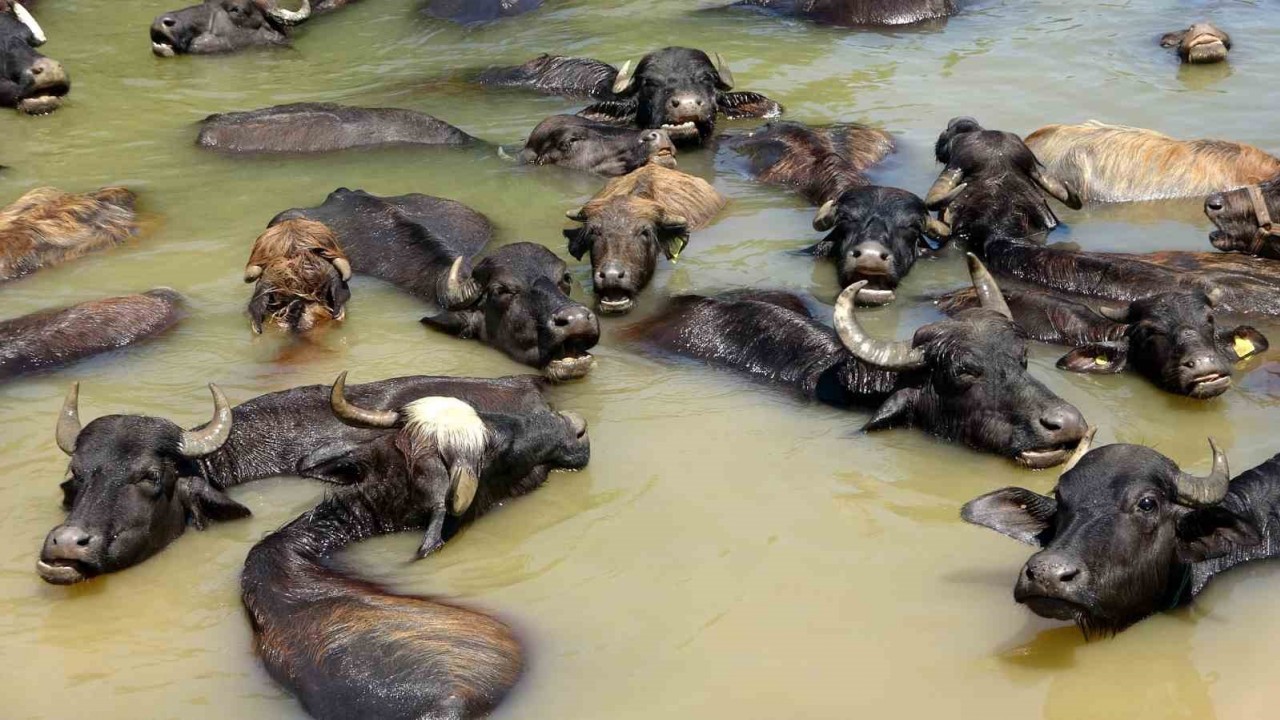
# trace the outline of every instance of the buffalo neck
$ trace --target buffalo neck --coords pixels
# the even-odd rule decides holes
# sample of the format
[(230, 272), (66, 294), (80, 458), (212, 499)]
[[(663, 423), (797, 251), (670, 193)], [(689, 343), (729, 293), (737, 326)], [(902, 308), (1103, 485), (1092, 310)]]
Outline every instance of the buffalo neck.
[(1199, 594), (1216, 575), (1238, 565), (1257, 560), (1280, 556), (1280, 454), (1264, 463), (1244, 473), (1233, 480), (1227, 496), (1222, 502), (1222, 506), (1240, 516), (1252, 521), (1262, 536), (1261, 542), (1251, 546), (1237, 548), (1225, 556), (1193, 564), (1190, 569), (1190, 578), (1184, 598), (1189, 599)]

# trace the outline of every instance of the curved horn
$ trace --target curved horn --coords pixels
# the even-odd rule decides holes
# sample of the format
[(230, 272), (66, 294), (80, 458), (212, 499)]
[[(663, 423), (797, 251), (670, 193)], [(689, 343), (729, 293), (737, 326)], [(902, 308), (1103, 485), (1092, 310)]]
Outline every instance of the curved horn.
[(453, 311), (468, 308), (475, 304), (481, 293), (480, 285), (471, 276), (470, 267), (463, 268), (466, 263), (465, 256), (458, 256), (454, 261), (447, 275), (439, 281), (438, 292), (438, 302), (444, 309)]
[(179, 452), (187, 458), (199, 458), (217, 451), (228, 440), (232, 427), (232, 411), (228, 400), (216, 384), (210, 383), (209, 387), (214, 401), (214, 415), (210, 422), (200, 429), (183, 432), (179, 445)]
[(385, 429), (397, 427), (400, 421), (400, 413), (396, 411), (372, 411), (350, 404), (345, 397), (345, 384), (348, 373), (344, 370), (337, 378), (332, 387), (330, 400), (332, 409), (336, 417), (346, 424), (358, 427)]
[(39, 24), (24, 6), (17, 2), (12, 2), (12, 8), (18, 20), (29, 29), (32, 34), (35, 46), (37, 47), (47, 42), (47, 38)]
[(68, 456), (74, 455), (77, 439), (82, 427), (78, 411), (78, 400), (79, 382), (74, 382), (66, 396), (57, 422), (55, 434), (57, 445)]
[(946, 223), (939, 219), (929, 216), (926, 221), (925, 233), (940, 240), (945, 240), (949, 238), (951, 234), (951, 227)]
[(1064, 466), (1061, 474), (1064, 475), (1072, 470), (1084, 456), (1090, 452), (1093, 440), (1097, 432), (1097, 428), (1093, 426), (1088, 426), (1085, 433), (1079, 442), (1076, 449)]
[(632, 85), (634, 78), (634, 70), (632, 61), (628, 60), (624, 64), (618, 73), (611, 89), (615, 95), (620, 95), (626, 92)]
[(966, 185), (961, 183), (963, 176), (963, 171), (958, 168), (949, 168), (942, 171), (928, 192), (925, 198), (926, 207), (931, 210), (935, 210), (949, 202), (963, 190)]
[(1130, 311), (1128, 306), (1121, 308), (1117, 308), (1103, 305), (1098, 308), (1099, 314), (1112, 321), (1117, 323), (1128, 324)]
[(1226, 496), (1230, 481), (1230, 473), (1226, 455), (1216, 444), (1213, 438), (1208, 438), (1213, 456), (1212, 470), (1208, 476), (1200, 477), (1192, 475), (1180, 470), (1175, 480), (1179, 502), (1194, 507), (1202, 507), (1217, 504)]
[(985, 309), (992, 310), (1011, 320), (1013, 319), (1011, 311), (1005, 299), (994, 278), (977, 257), (972, 253), (966, 253), (971, 279), (979, 298), (981, 307)]
[(819, 209), (814, 218), (812, 224), (815, 231), (822, 232), (828, 231), (835, 226), (837, 217), (837, 204), (835, 200), (827, 200)]
[(585, 223), (588, 219), (585, 211), (585, 207), (580, 207), (565, 212), (565, 217), (572, 221), (581, 223)]
[(255, 282), (263, 274), (264, 270), (263, 266), (254, 264), (246, 266), (244, 277), (244, 282), (249, 283)]
[(269, 15), (283, 25), (297, 25), (307, 20), (311, 15), (311, 8), (309, 0), (302, 0), (298, 10), (292, 11), (285, 10), (279, 7), (277, 2), (273, 2), (268, 11)]
[(717, 72), (720, 78), (721, 90), (731, 90), (735, 83), (733, 76), (728, 64), (719, 53), (713, 53), (714, 61)]
[(922, 367), (926, 364), (923, 349), (913, 348), (909, 342), (879, 340), (868, 335), (857, 321), (854, 310), (855, 299), (859, 291), (868, 284), (865, 280), (852, 284), (842, 292), (836, 302), (834, 313), (834, 326), (843, 344), (855, 357), (868, 363), (882, 368), (894, 370), (907, 370)]
[(331, 261), (333, 266), (338, 272), (342, 280), (346, 282), (351, 279), (353, 272), (349, 261), (345, 258), (336, 258)]

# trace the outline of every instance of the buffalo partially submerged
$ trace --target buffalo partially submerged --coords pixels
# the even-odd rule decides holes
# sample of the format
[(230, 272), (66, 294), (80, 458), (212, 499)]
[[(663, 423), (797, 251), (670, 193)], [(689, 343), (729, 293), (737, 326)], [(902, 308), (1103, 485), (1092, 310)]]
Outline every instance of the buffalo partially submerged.
[[(1059, 361), (1058, 368), (1083, 373), (1111, 374), (1130, 366), (1166, 391), (1201, 399), (1217, 397), (1231, 387), (1234, 364), (1267, 350), (1270, 344), (1260, 332), (1249, 326), (1219, 329), (1216, 323), (1216, 306), (1223, 293), (1219, 290), (1184, 289), (1162, 292), (1118, 308), (1106, 304), (1096, 309), (1087, 303), (1034, 288), (1011, 290), (1006, 287), (1005, 296), (1015, 321), (1031, 339), (1075, 347)], [(949, 315), (978, 305), (975, 294), (966, 290), (944, 296), (938, 305)]]
[(1199, 22), (1186, 29), (1165, 34), (1160, 38), (1160, 45), (1165, 48), (1176, 48), (1179, 57), (1183, 63), (1198, 64), (1207, 64), (1225, 61), (1232, 45), (1231, 36), (1208, 22)]
[(894, 301), (897, 287), (910, 271), (922, 252), (922, 244), (926, 250), (936, 249), (930, 242), (946, 242), (951, 229), (930, 215), (923, 200), (906, 190), (873, 186), (849, 189), (836, 199), (827, 201), (818, 211), (812, 224), (816, 231), (829, 233), (823, 240), (803, 251), (816, 257), (829, 258), (836, 262), (838, 279), (842, 289), (860, 281), (864, 285), (856, 297), (857, 303), (865, 305), (882, 305)]
[(677, 144), (703, 144), (712, 137), (720, 113), (731, 119), (777, 117), (783, 112), (782, 106), (761, 94), (750, 92), (730, 92), (735, 82), (728, 66), (718, 54), (714, 60), (701, 50), (677, 47), (670, 47), (647, 54), (634, 64), (629, 60), (620, 70), (597, 60), (543, 55), (517, 67), (492, 70), (481, 75), (480, 82), (492, 86), (531, 88), (551, 94), (594, 98), (602, 101), (585, 108), (579, 115), (597, 121), (646, 129), (664, 129)]
[(46, 114), (58, 109), (70, 89), (70, 78), (61, 63), (42, 55), (34, 49), (45, 42), (44, 33), (29, 12), (20, 4), (11, 0), (0, 0), (0, 106), (16, 108), (27, 114)]
[(144, 293), (89, 301), (65, 308), (41, 311), (17, 318), (0, 321), (0, 381), (22, 374), (63, 366), (99, 354), (145, 341), (167, 330), (180, 320), (183, 310), (183, 298), (172, 290), (161, 288)]
[[(36, 568), (43, 579), (53, 584), (70, 584), (137, 565), (169, 545), (190, 525), (202, 530), (210, 523), (249, 516), (250, 510), (226, 495), (227, 488), (284, 473), (334, 482), (350, 482), (354, 479), (334, 470), (334, 461), (386, 433), (350, 427), (331, 414), (329, 386), (312, 385), (264, 395), (233, 408), (214, 386), (214, 418), (205, 426), (188, 432), (166, 419), (132, 415), (106, 415), (81, 427), (77, 384), (69, 393), (57, 423), (56, 444), (71, 457), (67, 478), (61, 485), (68, 518), (48, 534)], [(481, 380), (421, 376), (394, 379), (348, 388), (350, 401), (366, 407), (401, 407), (421, 397), (446, 395), (461, 398), (483, 409), (518, 408), (540, 396), (541, 382), (534, 376)]]
[(341, 321), (345, 315), (346, 304), (350, 297), (348, 282), (352, 275), (351, 265), (329, 228), (314, 220), (290, 219), (271, 226), (256, 240), (245, 270), (244, 281), (256, 284), (248, 308), (253, 332), (262, 333), (264, 323), (269, 321), (285, 331), (304, 333), (329, 320)]
[(171, 57), (181, 54), (208, 54), (232, 52), (252, 47), (288, 45), (291, 27), (300, 24), (313, 16), (342, 8), (356, 0), (301, 0), (298, 10), (289, 10), (280, 6), (280, 0), (204, 0), (199, 4), (160, 15), (153, 22), (150, 31), (153, 52), (159, 57)]
[(119, 244), (137, 232), (138, 226), (134, 209), (135, 195), (125, 188), (108, 187), (92, 193), (84, 194), (65, 193), (53, 188), (38, 188), (28, 192), (0, 212), (0, 283), (32, 273), (42, 268), (73, 260), (85, 254)]
[(601, 312), (615, 314), (628, 312), (633, 306), (635, 296), (647, 286), (655, 271), (659, 253), (674, 262), (688, 242), (689, 233), (708, 224), (728, 202), (705, 180), (679, 171), (651, 164), (625, 176), (613, 179), (588, 204), (567, 213), (567, 217), (582, 226), (564, 230), (570, 254), (579, 259), (589, 252), (597, 304)]
[(413, 529), (427, 529), (423, 550), (434, 550), (471, 522), (510, 498), (538, 489), (553, 470), (576, 470), (587, 466), (591, 450), (585, 421), (575, 414), (553, 411), (534, 388), (518, 398), (500, 388), (507, 401), (482, 404), (466, 396), (425, 397), (409, 403), (346, 399), (341, 380), (333, 389), (334, 413), (353, 425), (398, 429), (329, 462), (333, 473), (363, 479), (358, 485), (338, 489), (313, 509), (260, 542), (249, 553), (242, 576), (242, 599), (250, 618), (257, 648), (270, 674), (297, 697), (316, 718), (454, 718), (460, 720), (484, 717), (500, 702), (522, 673), (523, 659), (519, 641), (508, 626), (485, 615), (423, 597), (399, 595), (353, 577), (332, 562), (333, 554), (366, 538)]
[(415, 296), (439, 305), (443, 311), (422, 319), (423, 324), (464, 339), (477, 339), (521, 362), (540, 369), (552, 380), (570, 380), (585, 376), (595, 363), (588, 351), (599, 339), (598, 321), (592, 312), (569, 297), (572, 282), (564, 262), (544, 247), (524, 241), (497, 248), (476, 264), (475, 259), (492, 237), (492, 227), (482, 215), (454, 201), (417, 194), (384, 198), (342, 188), (331, 193), (320, 207), (285, 211), (271, 221), (271, 225), (299, 218), (317, 221), (332, 231), (355, 272), (386, 280)]
[(1224, 193), (1209, 196), (1205, 203), (1205, 212), (1217, 229), (1210, 234), (1210, 241), (1216, 249), (1231, 252), (1237, 252), (1273, 260), (1280, 260), (1280, 228), (1275, 225), (1274, 218), (1280, 217), (1280, 176), (1269, 181)]
[(854, 123), (812, 127), (795, 122), (773, 121), (762, 127), (727, 139), (723, 146), (746, 159), (748, 173), (761, 182), (792, 188), (815, 206), (836, 199), (850, 189), (869, 184), (863, 173), (895, 150), (892, 136), (881, 130)]
[(1005, 456), (1031, 468), (1047, 468), (1067, 460), (1086, 430), (1080, 412), (1026, 372), (1026, 339), (1011, 319), (998, 287), (975, 257), (969, 264), (984, 307), (919, 328), (911, 342), (893, 342), (870, 337), (857, 321), (853, 300), (863, 283), (857, 283), (842, 292), (835, 306), (835, 332), (811, 318), (798, 298), (785, 293), (742, 292), (716, 297), (684, 296), (675, 298), (666, 312), (635, 327), (631, 333), (652, 347), (790, 387), (805, 396), (836, 406), (869, 405), (877, 408), (863, 429), (870, 431), (899, 426), (913, 426), (979, 450)]
[(813, 22), (847, 27), (868, 26), (890, 26), (905, 25), (945, 18), (957, 13), (956, 0), (740, 0), (730, 7), (758, 8), (774, 13), (806, 19)]
[(1051, 125), (1040, 128), (1027, 136), (1026, 143), (1045, 167), (1045, 174), (1073, 189), (1082, 200), (1094, 202), (1122, 202), (1203, 196), (1261, 182), (1280, 175), (1280, 160), (1252, 146), (1220, 140), (1179, 140), (1151, 130), (1090, 121), (1079, 125)]
[(298, 103), (250, 111), (211, 115), (201, 122), (196, 142), (198, 146), (230, 153), (318, 153), (357, 148), (412, 146), (465, 146), (478, 142), (475, 138), (441, 120), (426, 114), (397, 108), (360, 108), (327, 103)]
[(489, 22), (526, 13), (541, 7), (544, 0), (426, 0), (422, 10), (427, 16), (467, 25)]
[(1226, 456), (1214, 445), (1212, 469), (1206, 477), (1195, 476), (1179, 468), (1172, 460), (1144, 446), (1116, 444), (1091, 451), (1064, 473), (1051, 497), (1014, 486), (987, 494), (964, 505), (962, 518), (1039, 548), (1019, 573), (1013, 597), (1042, 617), (1073, 621), (1090, 637), (1114, 634), (1153, 614), (1190, 603), (1216, 575), (1240, 564), (1276, 556), (1280, 490), (1280, 455), (1231, 480)]
[(1081, 208), (1081, 201), (1071, 185), (1049, 176), (1031, 151), (1017, 135), (1008, 132), (985, 130), (972, 117), (953, 118), (935, 144), (936, 159), (946, 166), (926, 196), (926, 203), (930, 209), (943, 209), (943, 220), (953, 229), (953, 238), (981, 254), (987, 240), (997, 238), (1039, 242), (1060, 223), (1041, 192), (1046, 193), (1072, 208)]
[(627, 174), (652, 162), (674, 169), (676, 149), (666, 131), (649, 129), (639, 130), (602, 123), (571, 115), (555, 115), (544, 120), (532, 131), (518, 157), (520, 163), (536, 165), (556, 165), (606, 176), (618, 176)]

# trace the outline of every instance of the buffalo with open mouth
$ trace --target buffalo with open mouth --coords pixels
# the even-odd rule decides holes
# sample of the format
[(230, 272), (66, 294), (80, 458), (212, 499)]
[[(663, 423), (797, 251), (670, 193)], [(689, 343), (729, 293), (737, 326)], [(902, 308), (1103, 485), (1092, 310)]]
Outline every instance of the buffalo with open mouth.
[(62, 64), (39, 53), (35, 48), (45, 43), (45, 35), (36, 21), (22, 5), (11, 0), (0, 0), (0, 106), (15, 108), (24, 113), (32, 115), (47, 114), (59, 108), (70, 89), (70, 79)]

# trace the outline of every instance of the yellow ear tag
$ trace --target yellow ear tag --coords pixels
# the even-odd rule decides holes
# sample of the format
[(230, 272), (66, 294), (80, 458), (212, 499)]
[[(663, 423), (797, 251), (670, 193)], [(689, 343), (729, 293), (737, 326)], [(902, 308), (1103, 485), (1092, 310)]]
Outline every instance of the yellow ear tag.
[(1109, 364), (1108, 357), (1100, 355), (1095, 358), (1095, 364), (1099, 366), (1105, 366)]
[(1238, 336), (1234, 340), (1234, 348), (1236, 353), (1239, 358), (1244, 358), (1254, 353), (1256, 349), (1255, 344), (1246, 337)]

